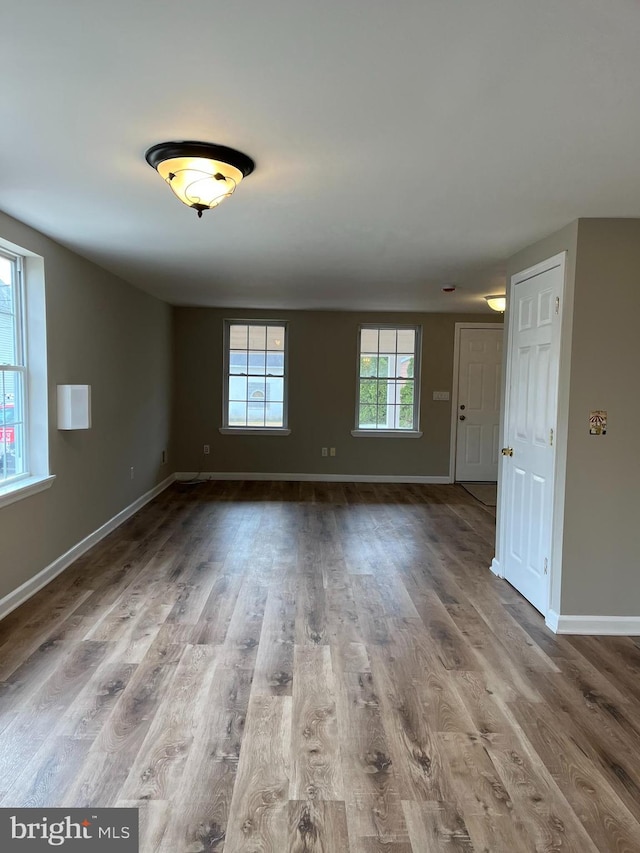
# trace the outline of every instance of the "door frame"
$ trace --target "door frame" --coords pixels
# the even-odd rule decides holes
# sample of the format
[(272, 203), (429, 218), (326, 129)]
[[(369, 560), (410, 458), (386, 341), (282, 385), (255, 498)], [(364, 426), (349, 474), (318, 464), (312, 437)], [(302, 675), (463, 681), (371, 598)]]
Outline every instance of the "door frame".
[[(559, 483), (559, 473), (562, 469), (558, 462), (559, 445), (560, 387), (563, 376), (563, 341), (566, 336), (565, 331), (567, 280), (567, 251), (565, 250), (511, 276), (507, 290), (507, 341), (504, 350), (504, 391), (500, 433), (502, 444), (506, 443), (506, 432), (509, 420), (509, 409), (511, 402), (511, 351), (514, 334), (514, 318), (509, 309), (515, 286), (520, 283), (557, 267), (561, 269), (560, 314), (556, 338), (552, 342), (557, 363), (558, 374), (556, 396), (555, 452), (553, 458), (553, 468), (550, 480), (551, 485), (550, 540), (550, 563), (547, 579), (545, 621), (551, 611), (554, 582), (561, 577), (562, 520), (556, 511), (560, 503), (564, 506), (564, 482)], [(496, 543), (499, 556), (506, 554), (507, 538), (507, 527), (505, 521), (510, 503), (510, 495), (505, 485), (504, 471), (505, 459), (501, 456), (499, 460), (498, 477), (497, 520)], [(491, 571), (499, 577), (505, 578), (503, 567), (497, 555), (492, 562)]]
[(461, 335), (461, 329), (502, 329), (504, 334), (504, 322), (455, 322), (454, 343), (453, 374), (452, 383), (451, 406), (450, 451), (449, 482), (455, 483), (458, 426), (459, 370)]

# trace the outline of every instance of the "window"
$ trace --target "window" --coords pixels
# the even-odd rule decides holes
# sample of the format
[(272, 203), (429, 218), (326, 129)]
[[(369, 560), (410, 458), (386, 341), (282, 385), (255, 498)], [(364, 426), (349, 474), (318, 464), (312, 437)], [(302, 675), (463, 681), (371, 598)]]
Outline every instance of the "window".
[(365, 325), (359, 329), (357, 429), (353, 433), (379, 434), (383, 431), (399, 434), (418, 435), (420, 344), (420, 328), (416, 326), (385, 327)]
[(45, 297), (44, 299), (44, 263), (42, 258), (0, 239), (0, 507), (49, 487), (55, 479), (49, 472)]
[(0, 252), (0, 485), (23, 475), (27, 472), (25, 423), (26, 419), (26, 371), (24, 337), (24, 320), (21, 258), (4, 252)]
[(268, 322), (225, 321), (225, 377), (224, 422), (223, 431), (230, 432), (251, 430), (287, 432), (287, 368), (286, 323)]

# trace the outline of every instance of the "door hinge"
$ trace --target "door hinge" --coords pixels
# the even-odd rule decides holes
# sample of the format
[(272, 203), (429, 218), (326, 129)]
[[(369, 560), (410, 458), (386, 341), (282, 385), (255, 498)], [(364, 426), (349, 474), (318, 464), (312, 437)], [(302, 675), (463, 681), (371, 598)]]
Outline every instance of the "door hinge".
[(544, 562), (544, 574), (547, 575), (548, 573), (548, 558), (545, 557)]
[(555, 314), (559, 314), (560, 302), (560, 298), (558, 297), (556, 297), (555, 302)]
[(549, 434), (549, 442), (550, 446), (553, 446), (554, 436), (554, 432), (553, 428), (551, 428)]

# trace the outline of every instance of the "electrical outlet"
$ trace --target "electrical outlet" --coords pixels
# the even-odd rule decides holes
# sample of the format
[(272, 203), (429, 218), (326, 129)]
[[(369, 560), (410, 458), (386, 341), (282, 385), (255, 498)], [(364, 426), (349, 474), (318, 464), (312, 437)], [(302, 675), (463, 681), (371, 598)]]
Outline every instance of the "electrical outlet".
[(321, 452), (322, 457), (327, 457), (328, 455), (328, 448), (326, 447), (322, 447)]
[(206, 444), (205, 444), (203, 448), (203, 451), (204, 455), (209, 455), (210, 453), (210, 445)]
[(335, 457), (336, 455), (336, 449), (335, 447), (331, 447), (330, 450), (330, 455), (331, 457)]
[(130, 471), (130, 479), (133, 480), (134, 478), (134, 466), (131, 466)]
[(165, 450), (163, 450), (161, 456), (161, 460), (162, 464), (166, 464), (167, 462), (167, 451)]

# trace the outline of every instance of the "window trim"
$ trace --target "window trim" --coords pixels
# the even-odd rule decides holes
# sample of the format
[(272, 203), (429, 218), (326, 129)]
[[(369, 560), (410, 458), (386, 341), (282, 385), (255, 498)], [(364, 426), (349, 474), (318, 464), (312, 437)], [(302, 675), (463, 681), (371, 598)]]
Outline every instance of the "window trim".
[[(422, 324), (365, 323), (358, 324), (356, 354), (356, 390), (355, 427), (351, 431), (351, 435), (355, 437), (406, 438), (420, 438), (423, 434), (420, 428), (420, 405), (422, 342)], [(409, 429), (392, 428), (374, 429), (365, 429), (359, 426), (360, 400), (360, 384), (361, 332), (366, 329), (385, 330), (415, 330), (414, 369), (414, 378), (413, 428)]]
[(56, 475), (51, 474), (42, 476), (26, 474), (18, 478), (6, 481), (4, 485), (0, 486), (0, 508), (47, 489), (53, 485)]
[[(288, 425), (289, 412), (288, 407), (289, 351), (289, 322), (273, 318), (263, 319), (227, 318), (224, 322), (223, 347), (223, 383), (222, 426), (218, 429), (222, 435), (254, 435), (258, 436), (273, 435), (289, 435), (291, 431)], [(229, 424), (229, 385), (230, 329), (232, 325), (263, 326), (280, 326), (284, 328), (284, 349), (283, 396), (283, 425), (278, 427), (268, 426), (234, 426)]]
[(381, 429), (366, 429), (356, 428), (351, 430), (351, 435), (355, 437), (390, 438), (422, 438), (423, 432), (419, 430)]

